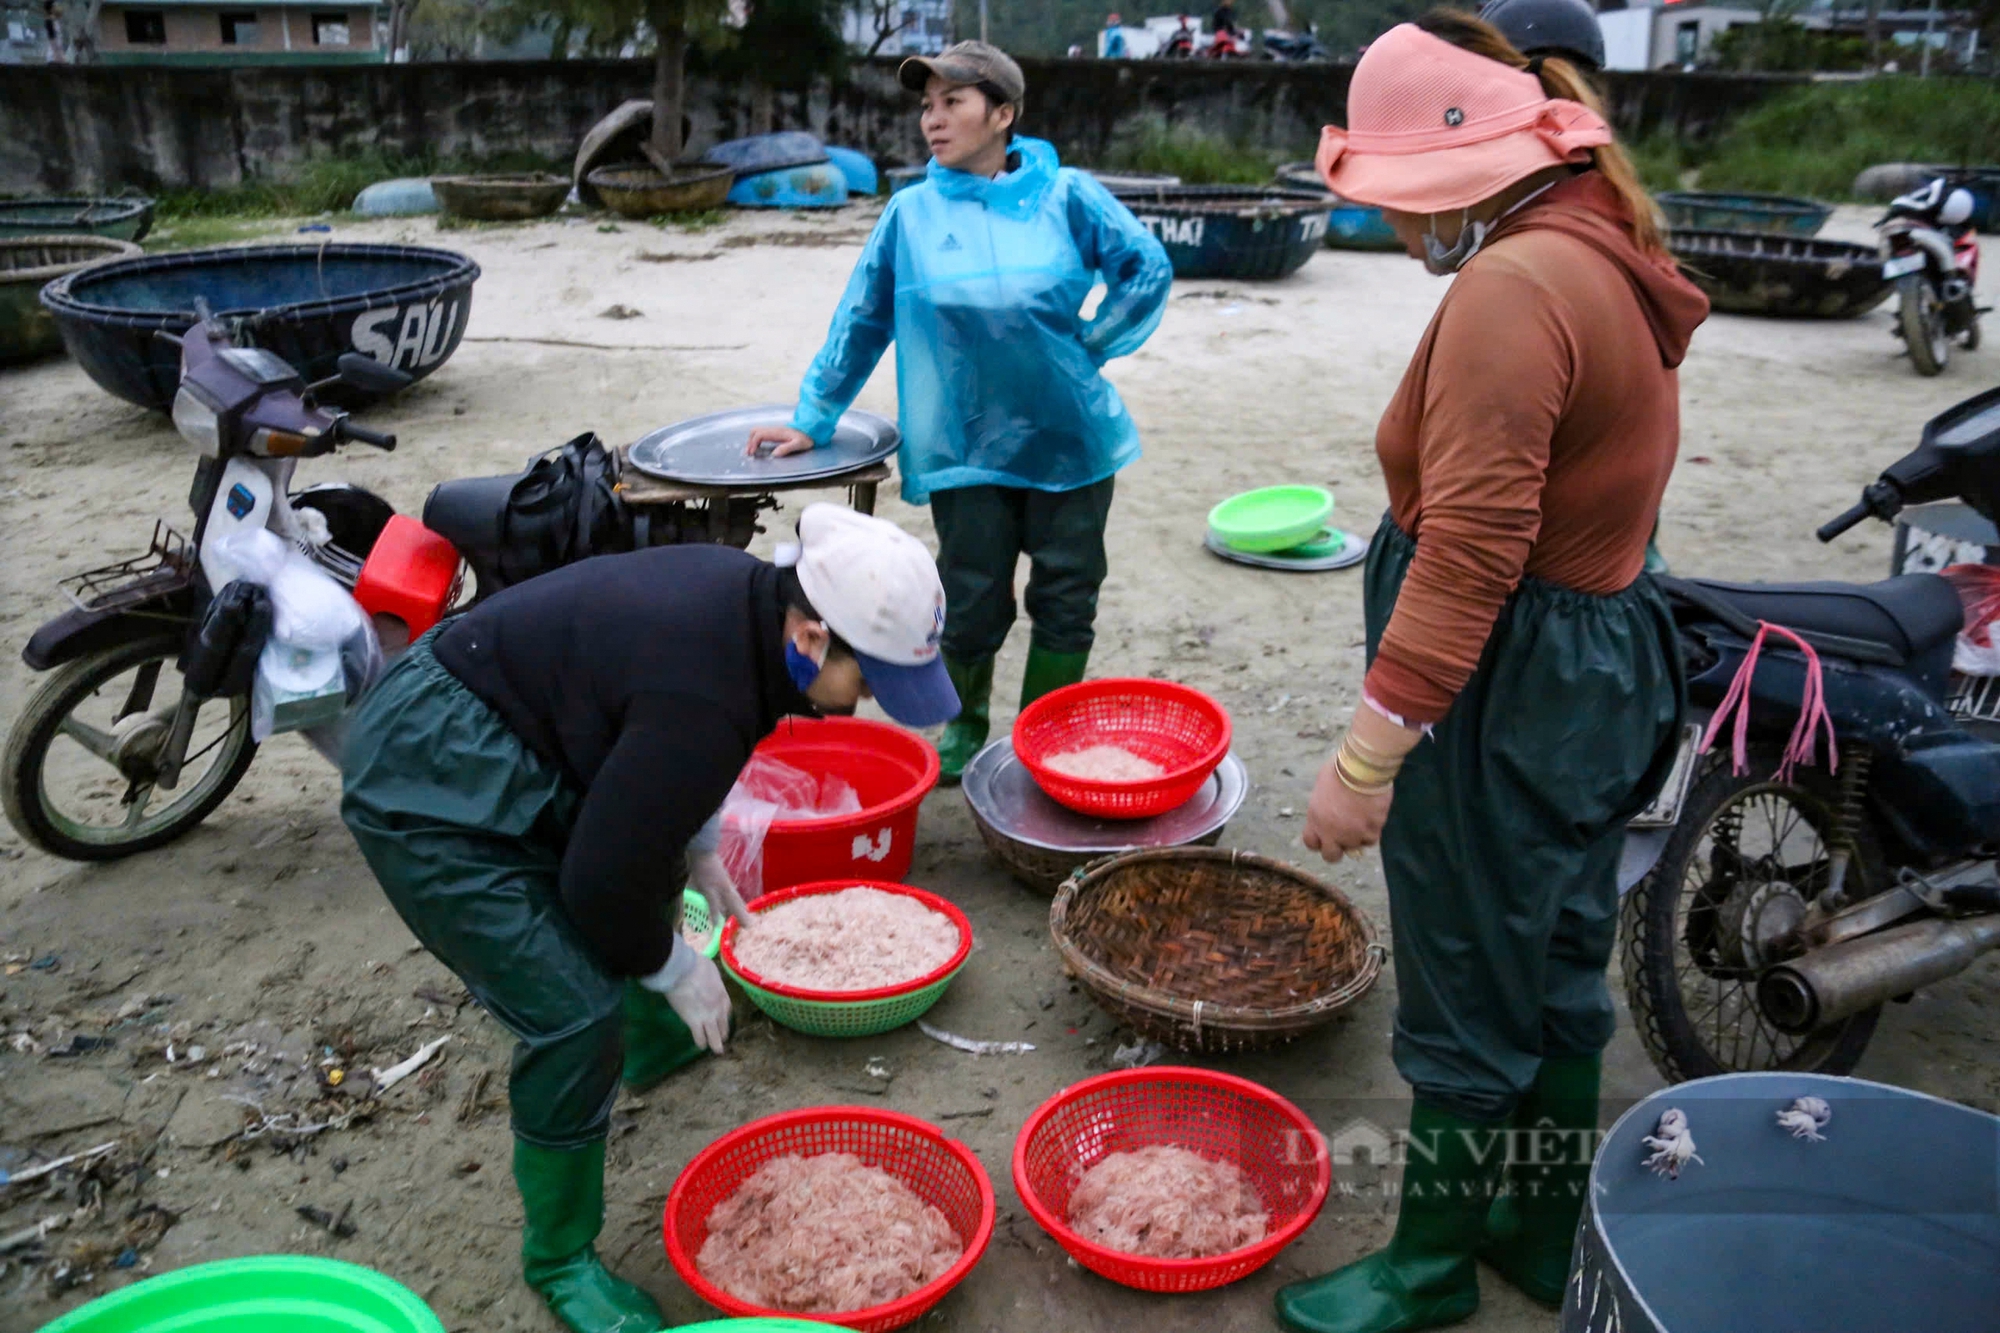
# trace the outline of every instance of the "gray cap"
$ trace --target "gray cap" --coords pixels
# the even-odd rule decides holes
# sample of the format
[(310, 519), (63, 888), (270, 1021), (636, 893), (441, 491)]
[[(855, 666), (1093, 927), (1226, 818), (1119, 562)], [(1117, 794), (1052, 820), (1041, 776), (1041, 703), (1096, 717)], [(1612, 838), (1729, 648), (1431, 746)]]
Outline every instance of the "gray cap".
[(989, 85), (1000, 93), (1005, 102), (1018, 105), (1024, 101), (1026, 79), (1015, 60), (997, 47), (973, 39), (954, 44), (936, 56), (908, 58), (899, 68), (899, 80), (904, 87), (913, 91), (923, 91), (930, 77), (936, 76), (955, 86)]

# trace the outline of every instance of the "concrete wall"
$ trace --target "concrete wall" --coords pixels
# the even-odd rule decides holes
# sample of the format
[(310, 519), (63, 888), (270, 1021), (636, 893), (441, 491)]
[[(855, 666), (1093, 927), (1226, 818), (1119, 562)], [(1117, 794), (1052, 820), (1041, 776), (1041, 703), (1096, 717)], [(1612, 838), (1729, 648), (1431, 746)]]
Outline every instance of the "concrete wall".
[[(368, 151), (475, 158), (520, 150), (566, 161), (589, 126), (623, 100), (650, 95), (650, 64), (644, 61), (560, 62), (202, 68), (16, 67), (0, 84), (0, 194), (228, 186), (253, 177), (281, 177), (310, 155)], [(1120, 122), (1147, 111), (1199, 123), (1249, 146), (1309, 157), (1322, 124), (1342, 120), (1349, 66), (1024, 60), (1029, 92), (1023, 131), (1053, 139), (1066, 160), (1087, 163), (1100, 159)], [(895, 85), (892, 62), (859, 63), (841, 85), (776, 97), (776, 128), (807, 128), (830, 141), (860, 147), (891, 164), (924, 161), (912, 100)], [(1787, 80), (1727, 76), (1630, 74), (1608, 80), (1614, 117), (1627, 134), (1663, 127), (1697, 140)], [(688, 107), (695, 147), (756, 131), (749, 93), (696, 74)]]

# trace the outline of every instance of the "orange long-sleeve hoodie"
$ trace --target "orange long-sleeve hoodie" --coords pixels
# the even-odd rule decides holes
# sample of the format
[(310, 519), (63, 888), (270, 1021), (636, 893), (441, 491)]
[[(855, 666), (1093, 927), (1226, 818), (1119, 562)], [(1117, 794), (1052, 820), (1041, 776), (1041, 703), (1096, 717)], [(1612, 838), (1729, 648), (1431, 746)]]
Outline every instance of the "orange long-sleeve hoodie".
[(1414, 725), (1442, 719), (1478, 663), (1499, 610), (1525, 575), (1596, 596), (1618, 592), (1636, 580), (1678, 446), (1678, 368), (1709, 303), (1666, 257), (1647, 256), (1630, 238), (1624, 201), (1602, 175), (1591, 170), (1562, 183), (1510, 218), (1454, 279), (1378, 428), (1377, 446), (1395, 521), (1417, 540), (1417, 551), (1365, 685), (1368, 696)]

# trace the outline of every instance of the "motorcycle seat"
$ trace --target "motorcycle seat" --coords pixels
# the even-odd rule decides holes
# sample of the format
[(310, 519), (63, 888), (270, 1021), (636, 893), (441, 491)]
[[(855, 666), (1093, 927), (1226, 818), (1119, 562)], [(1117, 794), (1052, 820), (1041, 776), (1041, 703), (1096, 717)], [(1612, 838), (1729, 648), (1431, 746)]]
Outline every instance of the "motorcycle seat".
[(1929, 574), (1907, 574), (1872, 584), (1821, 582), (1777, 584), (1738, 584), (1699, 579), (1686, 581), (1748, 616), (1800, 632), (1828, 635), (1878, 645), (1909, 663), (1952, 641), (1963, 627), (1963, 610), (1958, 594), (1948, 580)]

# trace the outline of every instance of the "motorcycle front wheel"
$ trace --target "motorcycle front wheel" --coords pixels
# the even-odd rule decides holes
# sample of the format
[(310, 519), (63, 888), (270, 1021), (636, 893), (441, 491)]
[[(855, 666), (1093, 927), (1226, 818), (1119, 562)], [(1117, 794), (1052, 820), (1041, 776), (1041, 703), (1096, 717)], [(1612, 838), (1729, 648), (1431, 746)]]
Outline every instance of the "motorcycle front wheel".
[(1918, 374), (1928, 377), (1941, 373), (1947, 367), (1950, 351), (1950, 337), (1946, 330), (1943, 310), (1933, 286), (1927, 278), (1920, 275), (1902, 280), (1899, 301), (1899, 323), (1912, 363)]
[(238, 784), (255, 755), (247, 697), (201, 701), (174, 787), (161, 788), (162, 762), (182, 695), (175, 666), (184, 637), (174, 631), (90, 653), (60, 668), (33, 695), (8, 736), (0, 782), (0, 803), (13, 827), (37, 848), (74, 861), (107, 861), (154, 849), (176, 839), (206, 818)]
[[(1741, 1071), (1789, 1071), (1846, 1074), (1860, 1060), (1880, 1017), (1879, 1007), (1810, 1034), (1786, 1035), (1764, 1016), (1755, 999), (1758, 979), (1767, 967), (1788, 957), (1784, 940), (1807, 906), (1827, 887), (1838, 831), (1839, 783), (1821, 770), (1800, 770), (1789, 784), (1772, 780), (1776, 755), (1752, 753), (1749, 774), (1735, 777), (1726, 758), (1715, 756), (1690, 792), (1660, 861), (1623, 902), (1624, 969), (1628, 1001), (1642, 1044), (1661, 1075), (1671, 1083)], [(1880, 851), (1865, 824), (1853, 832), (1845, 891), (1856, 900), (1881, 882)]]

